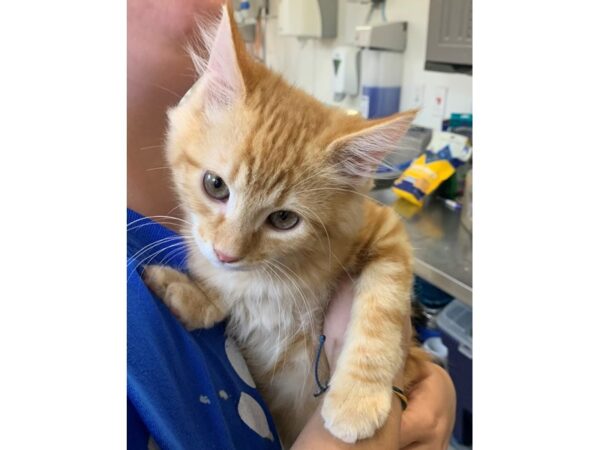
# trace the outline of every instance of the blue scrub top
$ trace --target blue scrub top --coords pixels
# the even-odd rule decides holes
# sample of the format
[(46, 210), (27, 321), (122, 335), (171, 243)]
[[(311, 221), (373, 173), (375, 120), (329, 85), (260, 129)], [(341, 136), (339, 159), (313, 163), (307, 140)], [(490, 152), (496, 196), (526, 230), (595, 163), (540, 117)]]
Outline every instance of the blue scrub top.
[(246, 366), (234, 342), (225, 335), (225, 324), (221, 323), (208, 330), (186, 331), (160, 300), (146, 286), (141, 277), (143, 266), (149, 264), (165, 264), (184, 271), (186, 266), (183, 239), (172, 231), (128, 209), (127, 270), (127, 391), (128, 449), (281, 449), (271, 415), (256, 389)]

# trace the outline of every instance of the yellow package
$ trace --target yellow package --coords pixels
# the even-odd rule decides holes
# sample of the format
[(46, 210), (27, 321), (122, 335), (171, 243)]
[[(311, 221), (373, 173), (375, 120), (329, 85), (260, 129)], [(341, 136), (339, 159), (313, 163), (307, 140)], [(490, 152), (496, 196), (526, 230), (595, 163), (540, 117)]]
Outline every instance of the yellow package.
[(468, 138), (453, 133), (442, 132), (434, 134), (432, 140), (425, 153), (416, 158), (395, 182), (392, 188), (398, 197), (404, 199), (417, 206), (422, 206), (424, 198), (438, 188), (440, 184), (455, 172), (455, 168), (464, 163), (470, 158), (472, 150), (467, 144)]

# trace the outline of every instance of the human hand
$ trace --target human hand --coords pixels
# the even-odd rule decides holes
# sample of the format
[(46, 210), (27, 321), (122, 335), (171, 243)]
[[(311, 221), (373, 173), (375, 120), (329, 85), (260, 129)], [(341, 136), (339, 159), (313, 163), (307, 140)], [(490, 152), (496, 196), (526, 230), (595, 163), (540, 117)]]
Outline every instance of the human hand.
[(399, 448), (403, 450), (447, 450), (450, 441), (455, 419), (456, 403), (456, 395), (454, 386), (447, 372), (435, 363), (426, 362), (423, 368), (423, 377), (408, 391), (408, 405), (401, 418), (400, 427), (400, 437)]

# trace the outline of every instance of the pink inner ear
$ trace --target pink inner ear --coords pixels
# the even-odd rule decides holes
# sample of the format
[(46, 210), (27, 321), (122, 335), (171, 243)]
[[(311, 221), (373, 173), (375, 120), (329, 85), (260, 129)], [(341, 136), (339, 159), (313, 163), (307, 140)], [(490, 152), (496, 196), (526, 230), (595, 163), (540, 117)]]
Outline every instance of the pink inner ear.
[(399, 117), (382, 124), (373, 126), (364, 130), (342, 138), (336, 143), (338, 164), (343, 173), (352, 177), (370, 177), (388, 153), (397, 148), (399, 142), (409, 128), (412, 118)]
[(203, 77), (206, 84), (205, 94), (210, 107), (226, 106), (231, 104), (244, 93), (244, 88), (243, 80), (239, 66), (231, 29), (230, 19), (226, 7), (224, 7), (221, 18), (213, 38), (210, 52), (210, 56)]

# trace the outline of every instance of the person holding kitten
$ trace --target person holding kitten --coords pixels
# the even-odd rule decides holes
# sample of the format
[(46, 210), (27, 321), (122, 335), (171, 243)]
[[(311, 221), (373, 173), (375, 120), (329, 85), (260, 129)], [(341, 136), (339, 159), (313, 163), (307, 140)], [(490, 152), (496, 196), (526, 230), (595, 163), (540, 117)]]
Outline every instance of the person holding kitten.
[[(216, 15), (222, 2), (181, 0), (174, 2), (129, 0), (128, 5), (128, 225), (128, 438), (131, 447), (156, 445), (161, 448), (191, 448), (215, 446), (225, 448), (278, 448), (276, 433), (269, 415), (233, 345), (224, 335), (223, 326), (187, 333), (160, 302), (154, 300), (140, 278), (141, 265), (151, 264), (172, 264), (179, 268), (185, 267), (182, 248), (188, 236), (175, 234), (184, 219), (178, 216), (178, 205), (173, 196), (162, 152), (167, 107), (176, 104), (195, 80), (189, 57), (182, 49), (192, 39), (198, 14)], [(455, 398), (452, 384), (445, 371), (427, 362), (422, 377), (408, 393), (409, 404), (404, 413), (399, 402), (393, 402), (392, 410), (384, 426), (371, 438), (348, 444), (336, 439), (324, 428), (319, 414), (313, 414), (292, 448), (392, 448), (425, 449), (447, 447), (454, 418)], [(324, 325), (324, 333), (328, 338), (325, 349), (330, 364), (335, 364), (348, 319), (353, 297), (352, 286), (346, 281), (341, 284), (330, 304)], [(154, 217), (165, 226), (150, 221), (148, 217)]]

